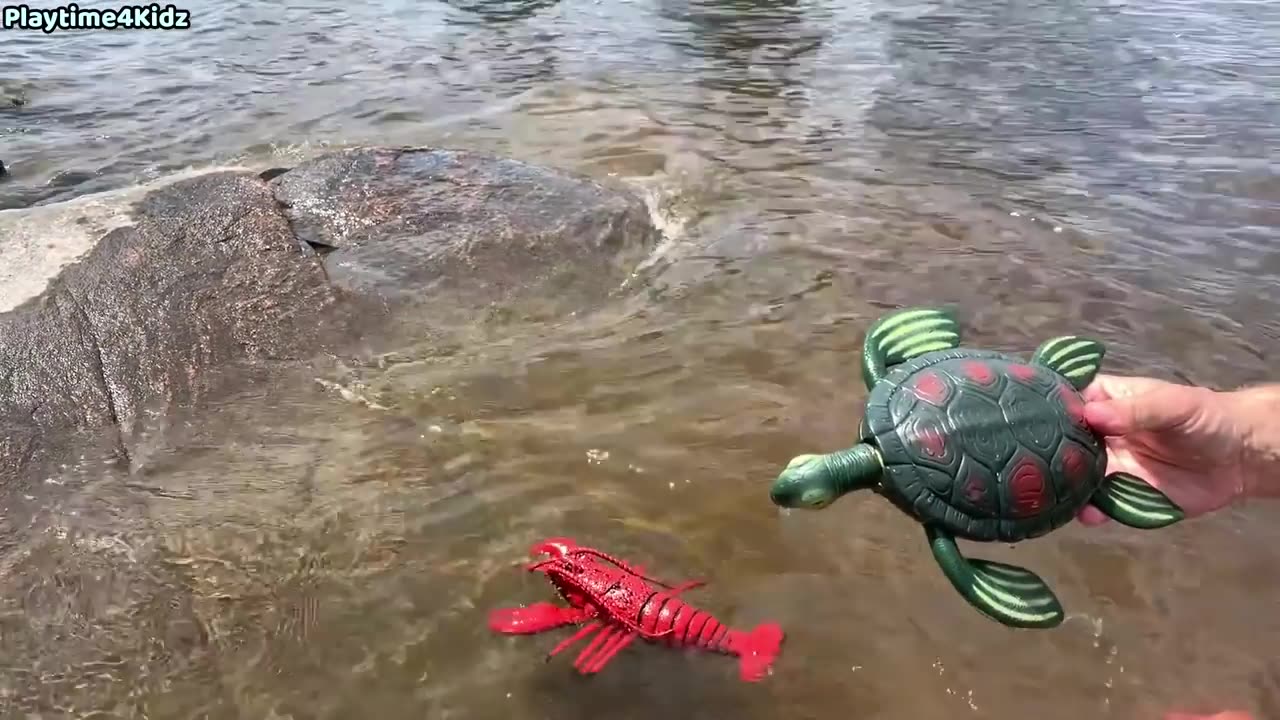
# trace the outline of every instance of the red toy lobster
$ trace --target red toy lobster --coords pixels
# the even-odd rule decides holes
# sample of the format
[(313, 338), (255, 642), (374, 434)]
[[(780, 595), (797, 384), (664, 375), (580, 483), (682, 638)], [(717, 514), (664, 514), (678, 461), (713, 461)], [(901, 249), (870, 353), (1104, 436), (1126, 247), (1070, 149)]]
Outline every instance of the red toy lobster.
[(550, 538), (533, 546), (529, 554), (550, 556), (527, 565), (527, 570), (544, 572), (570, 607), (541, 602), (526, 607), (495, 610), (489, 618), (490, 629), (509, 634), (533, 634), (573, 624), (587, 623), (582, 629), (556, 646), (546, 657), (550, 658), (593, 633), (597, 633), (573, 664), (583, 674), (595, 674), (638, 636), (653, 642), (665, 642), (668, 647), (691, 647), (740, 657), (740, 678), (750, 683), (763, 678), (779, 651), (784, 635), (778, 624), (761, 624), (749, 632), (729, 628), (710, 614), (680, 600), (676, 595), (705, 583), (697, 580), (674, 586), (645, 575), (641, 568), (629, 565), (601, 551), (581, 546), (567, 538)]

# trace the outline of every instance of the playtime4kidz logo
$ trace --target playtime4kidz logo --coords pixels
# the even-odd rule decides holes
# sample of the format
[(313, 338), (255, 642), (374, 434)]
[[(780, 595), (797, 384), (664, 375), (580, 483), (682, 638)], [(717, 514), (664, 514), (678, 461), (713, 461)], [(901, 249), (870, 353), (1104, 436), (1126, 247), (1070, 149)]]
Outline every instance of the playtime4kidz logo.
[(34, 8), (28, 5), (0, 5), (0, 30), (38, 30), (47, 33), (76, 30), (136, 30), (159, 29), (190, 29), (190, 12), (168, 4), (127, 5), (113, 8), (82, 8), (74, 4), (51, 8)]

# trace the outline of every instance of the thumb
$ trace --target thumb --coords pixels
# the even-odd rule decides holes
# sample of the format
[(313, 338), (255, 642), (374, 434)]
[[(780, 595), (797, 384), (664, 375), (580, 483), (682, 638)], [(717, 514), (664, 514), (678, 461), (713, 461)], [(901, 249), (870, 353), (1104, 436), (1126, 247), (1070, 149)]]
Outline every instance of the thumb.
[(1190, 421), (1197, 410), (1199, 401), (1197, 388), (1173, 384), (1169, 384), (1128, 396), (1114, 397), (1087, 403), (1085, 407), (1085, 418), (1090, 427), (1101, 434), (1109, 436), (1122, 436), (1137, 432), (1169, 430)]

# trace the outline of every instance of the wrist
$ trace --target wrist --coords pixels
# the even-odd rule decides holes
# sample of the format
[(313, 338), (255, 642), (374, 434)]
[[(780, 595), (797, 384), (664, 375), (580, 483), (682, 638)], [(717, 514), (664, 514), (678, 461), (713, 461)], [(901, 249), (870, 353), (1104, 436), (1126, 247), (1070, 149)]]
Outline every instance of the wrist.
[(1280, 497), (1280, 382), (1233, 390), (1244, 437), (1242, 465), (1244, 486), (1242, 491), (1246, 497)]

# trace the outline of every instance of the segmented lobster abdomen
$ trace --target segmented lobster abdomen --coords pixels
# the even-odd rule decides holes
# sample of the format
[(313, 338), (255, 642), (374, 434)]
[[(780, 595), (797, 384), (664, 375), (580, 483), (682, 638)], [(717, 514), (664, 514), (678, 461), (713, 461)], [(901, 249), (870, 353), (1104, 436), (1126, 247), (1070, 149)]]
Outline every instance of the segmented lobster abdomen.
[(662, 642), (674, 647), (689, 646), (729, 653), (730, 628), (722, 623), (709, 613), (685, 602), (668, 591), (657, 591), (650, 594), (642, 604), (635, 621), (640, 630), (652, 640)]

